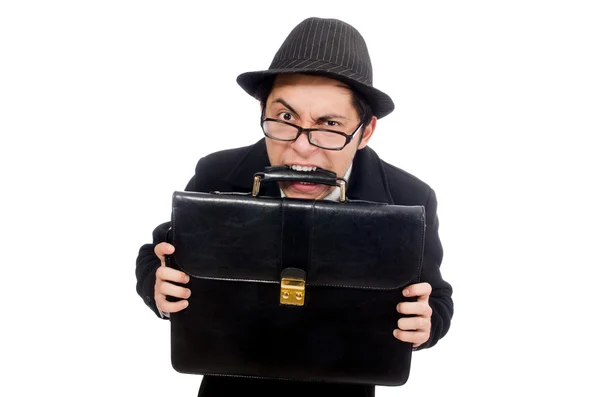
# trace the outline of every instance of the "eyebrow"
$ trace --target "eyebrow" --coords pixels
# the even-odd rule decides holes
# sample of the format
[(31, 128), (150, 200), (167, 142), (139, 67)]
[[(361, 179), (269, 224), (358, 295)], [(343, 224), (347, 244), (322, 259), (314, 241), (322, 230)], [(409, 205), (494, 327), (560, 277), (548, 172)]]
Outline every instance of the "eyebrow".
[(297, 115), (299, 113), (295, 111), (292, 106), (283, 99), (281, 98), (277, 98), (273, 101), (273, 105), (275, 103), (279, 103), (283, 105)]
[[(328, 113), (326, 114), (321, 116), (317, 119), (320, 120), (341, 119), (347, 120), (349, 119), (345, 116), (340, 114), (332, 113)], [(281, 98), (277, 98), (271, 103), (279, 103), (283, 105), (291, 111), (297, 115), (298, 115), (298, 111), (294, 110), (292, 106), (283, 99)]]
[(349, 119), (345, 116), (338, 114), (333, 113), (329, 113), (319, 117), (319, 120), (323, 120), (338, 119), (343, 119), (347, 120)]

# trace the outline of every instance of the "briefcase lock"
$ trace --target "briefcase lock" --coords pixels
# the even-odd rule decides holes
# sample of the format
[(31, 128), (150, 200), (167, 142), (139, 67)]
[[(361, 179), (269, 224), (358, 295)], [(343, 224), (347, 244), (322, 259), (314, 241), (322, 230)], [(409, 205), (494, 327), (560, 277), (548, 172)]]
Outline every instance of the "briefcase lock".
[(306, 294), (305, 287), (305, 281), (306, 275), (303, 270), (295, 268), (286, 268), (281, 273), (280, 296), (280, 303), (286, 305), (303, 306), (304, 304)]

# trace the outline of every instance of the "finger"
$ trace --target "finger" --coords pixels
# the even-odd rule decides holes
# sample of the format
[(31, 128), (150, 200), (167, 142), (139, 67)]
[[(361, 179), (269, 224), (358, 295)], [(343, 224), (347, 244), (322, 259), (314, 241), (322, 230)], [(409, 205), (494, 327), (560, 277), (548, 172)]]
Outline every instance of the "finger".
[(188, 288), (178, 286), (165, 281), (157, 282), (157, 286), (156, 288), (157, 292), (163, 295), (170, 296), (177, 298), (188, 299), (191, 295), (191, 290)]
[(184, 309), (189, 305), (189, 301), (185, 300), (180, 300), (175, 302), (171, 302), (167, 301), (165, 296), (162, 294), (162, 298), (156, 299), (157, 306), (162, 312), (167, 313), (175, 313), (180, 311)]
[(430, 318), (432, 315), (432, 310), (428, 303), (429, 302), (422, 302), (416, 301), (418, 302), (400, 302), (396, 308), (399, 313), (407, 315), (416, 315), (425, 317)]
[(188, 283), (190, 279), (189, 275), (179, 270), (164, 266), (162, 266), (156, 269), (156, 278), (157, 280), (174, 282), (184, 284)]
[(411, 285), (407, 287), (403, 290), (403, 295), (406, 297), (418, 297), (418, 300), (422, 301), (426, 301), (431, 293), (432, 289), (431, 285), (425, 282)]
[(414, 344), (415, 345), (420, 345), (426, 342), (429, 338), (429, 333), (417, 331), (403, 331), (396, 328), (393, 332), (394, 337), (401, 341)]
[(156, 255), (160, 260), (161, 261), (161, 265), (165, 265), (164, 264), (165, 255), (171, 255), (174, 251), (175, 250), (174, 246), (168, 243), (164, 242), (157, 244), (154, 249), (154, 251)]
[(407, 318), (402, 318), (398, 320), (398, 326), (399, 330), (406, 331), (422, 331), (429, 332), (431, 328), (431, 323), (429, 319), (422, 317), (405, 317)]

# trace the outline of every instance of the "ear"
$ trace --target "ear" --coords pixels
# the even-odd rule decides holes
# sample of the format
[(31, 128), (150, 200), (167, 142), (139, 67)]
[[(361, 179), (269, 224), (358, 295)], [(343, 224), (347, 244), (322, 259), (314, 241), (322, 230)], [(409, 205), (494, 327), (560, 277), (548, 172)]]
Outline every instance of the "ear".
[(363, 131), (361, 135), (361, 139), (358, 146), (357, 150), (360, 150), (367, 146), (367, 145), (373, 134), (376, 128), (377, 120), (378, 119), (374, 116), (373, 116), (370, 122), (364, 127), (363, 126)]

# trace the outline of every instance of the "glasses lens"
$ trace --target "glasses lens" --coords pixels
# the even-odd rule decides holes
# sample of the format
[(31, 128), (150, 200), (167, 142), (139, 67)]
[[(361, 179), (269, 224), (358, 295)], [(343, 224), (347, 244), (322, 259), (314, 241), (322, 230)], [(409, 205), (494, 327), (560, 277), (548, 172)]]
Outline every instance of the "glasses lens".
[[(315, 145), (325, 149), (331, 149), (335, 150), (343, 148), (346, 143), (346, 137), (331, 131), (323, 130), (311, 130), (309, 140), (314, 145)], [(272, 139), (284, 141), (294, 141), (298, 135), (298, 129), (291, 125), (271, 120), (265, 120), (263, 123), (263, 129), (265, 134)]]
[(265, 133), (270, 137), (274, 139), (281, 140), (295, 140), (298, 133), (298, 129), (292, 126), (274, 121), (265, 121), (263, 124), (263, 129)]
[(327, 131), (321, 130), (315, 130), (310, 132), (311, 136), (310, 138), (313, 144), (324, 148), (331, 149), (338, 149), (343, 147), (346, 143), (346, 138), (342, 135)]

